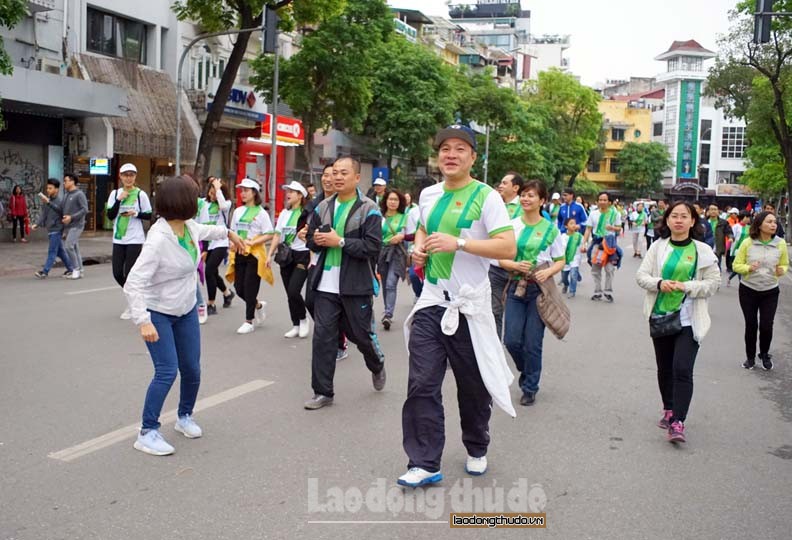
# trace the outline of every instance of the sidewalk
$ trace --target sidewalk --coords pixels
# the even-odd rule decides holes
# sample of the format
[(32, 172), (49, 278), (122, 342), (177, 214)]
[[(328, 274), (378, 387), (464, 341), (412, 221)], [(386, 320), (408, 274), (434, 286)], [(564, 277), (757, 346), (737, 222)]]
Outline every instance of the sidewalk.
[[(32, 274), (42, 267), (46, 259), (48, 248), (48, 242), (46, 232), (42, 231), (34, 231), (26, 244), (21, 242), (13, 243), (11, 239), (11, 228), (0, 229), (0, 277), (6, 276)], [(108, 231), (99, 231), (95, 233), (88, 232), (83, 234), (80, 240), (80, 248), (85, 266), (110, 262), (112, 254), (112, 233)], [(62, 262), (58, 259), (54, 268), (63, 268)]]

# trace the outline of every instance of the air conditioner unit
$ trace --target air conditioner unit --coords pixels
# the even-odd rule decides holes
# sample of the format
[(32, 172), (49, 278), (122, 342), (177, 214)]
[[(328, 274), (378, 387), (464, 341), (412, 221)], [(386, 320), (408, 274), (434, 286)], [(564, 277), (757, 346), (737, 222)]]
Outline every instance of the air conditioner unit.
[(36, 61), (36, 69), (48, 73), (58, 75), (62, 75), (62, 65), (60, 61), (54, 59), (43, 57), (39, 57)]

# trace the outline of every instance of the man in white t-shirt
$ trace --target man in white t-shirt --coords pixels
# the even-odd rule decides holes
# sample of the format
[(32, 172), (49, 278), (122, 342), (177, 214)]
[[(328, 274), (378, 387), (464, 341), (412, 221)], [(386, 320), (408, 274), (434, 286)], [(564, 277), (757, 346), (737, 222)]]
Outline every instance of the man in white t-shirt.
[[(603, 300), (603, 294), (607, 302), (613, 302), (612, 282), (616, 267), (614, 263), (616, 253), (608, 254), (610, 250), (618, 251), (617, 238), (622, 229), (622, 222), (621, 215), (613, 205), (607, 192), (601, 192), (598, 196), (596, 209), (592, 211), (588, 218), (581, 249), (585, 253), (590, 237), (592, 241), (589, 252), (589, 261), (592, 267), (592, 276), (595, 282), (595, 292), (591, 299), (595, 301)], [(605, 282), (603, 290), (602, 278), (603, 268), (605, 272)]]
[[(444, 179), (442, 183), (424, 189), (420, 197), (420, 225), (415, 237), (413, 257), (416, 264), (425, 267), (426, 277), (421, 297), (404, 326), (409, 333), (409, 368), (408, 395), (402, 410), (403, 446), (409, 460), (407, 473), (398, 478), (399, 485), (415, 487), (442, 481), (440, 467), (445, 438), (441, 388), (448, 363), (455, 375), (463, 439), (467, 452), (466, 471), (473, 476), (483, 474), (487, 468), (486, 456), (489, 443), (489, 423), (493, 398), (480, 370), (480, 345), (471, 336), (481, 336), (481, 318), (486, 324), (485, 334), (492, 342), (484, 345), (497, 351), (489, 354), (492, 358), (500, 351), (503, 369), (508, 370), (502, 349), (494, 338), (494, 321), (486, 309), (489, 303), (489, 287), (487, 275), (491, 259), (513, 259), (516, 249), (513, 228), (502, 199), (494, 189), (470, 177), (470, 171), (476, 159), (476, 135), (469, 127), (456, 124), (439, 131), (435, 139), (439, 167)], [(483, 307), (469, 316), (460, 301)], [(513, 377), (509, 371), (506, 391)]]

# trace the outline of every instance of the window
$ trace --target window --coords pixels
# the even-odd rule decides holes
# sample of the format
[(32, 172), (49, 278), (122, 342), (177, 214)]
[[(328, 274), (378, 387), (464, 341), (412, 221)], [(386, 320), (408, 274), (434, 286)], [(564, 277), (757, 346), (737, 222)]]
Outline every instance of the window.
[(146, 64), (146, 53), (147, 27), (142, 23), (106, 13), (89, 7), (87, 15), (87, 50), (133, 61)]
[(712, 120), (701, 120), (701, 126), (700, 130), (701, 134), (701, 140), (706, 141), (711, 141), (712, 124)]
[(622, 142), (625, 140), (625, 129), (619, 128), (612, 128), (611, 133), (611, 138), (613, 141)]
[[(199, 49), (197, 56), (191, 57), (192, 67), (192, 73), (191, 77), (192, 85), (192, 89), (201, 90), (210, 89), (209, 84), (212, 78), (218, 79), (222, 77), (227, 61), (225, 57), (216, 58), (211, 54), (211, 50), (208, 46), (204, 46)], [(240, 79), (244, 81), (244, 75), (240, 70)]]
[(593, 173), (599, 173), (601, 169), (600, 164), (600, 162), (593, 162), (589, 161), (587, 168), (587, 171)]
[(619, 163), (617, 159), (611, 159), (610, 162), (610, 173), (617, 174), (619, 173)]
[(710, 165), (710, 158), (711, 144), (701, 144), (701, 157), (700, 161), (701, 165)]
[(663, 122), (653, 123), (653, 136), (655, 137), (659, 137), (663, 135)]
[(723, 128), (723, 134), (721, 150), (721, 158), (738, 159), (743, 158), (746, 146), (745, 135), (745, 127), (739, 127), (732, 126)]

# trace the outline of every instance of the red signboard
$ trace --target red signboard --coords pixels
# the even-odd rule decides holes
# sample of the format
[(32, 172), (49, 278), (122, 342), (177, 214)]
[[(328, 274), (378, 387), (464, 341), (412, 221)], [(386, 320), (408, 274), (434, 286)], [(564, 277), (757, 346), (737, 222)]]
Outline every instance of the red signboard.
[[(277, 141), (292, 143), (302, 145), (305, 141), (305, 136), (302, 122), (298, 119), (277, 115), (276, 134)], [(269, 138), (271, 131), (271, 121), (272, 115), (267, 114), (262, 124), (262, 137)]]

